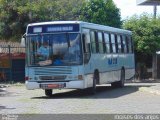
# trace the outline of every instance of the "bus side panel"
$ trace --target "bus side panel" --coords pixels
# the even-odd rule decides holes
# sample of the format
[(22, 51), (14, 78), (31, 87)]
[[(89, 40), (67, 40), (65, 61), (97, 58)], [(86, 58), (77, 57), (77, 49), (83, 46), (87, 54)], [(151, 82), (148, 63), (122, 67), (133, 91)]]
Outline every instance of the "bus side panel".
[(111, 58), (111, 55), (103, 54), (92, 54), (89, 63), (85, 64), (84, 67), (84, 72), (86, 77), (85, 81), (86, 80), (87, 87), (92, 87), (93, 85), (93, 75), (95, 70), (98, 70), (99, 71), (100, 79), (100, 84), (106, 83), (110, 83), (111, 82), (113, 77), (113, 73), (112, 69), (108, 66), (108, 59)]
[(135, 69), (126, 69), (125, 72), (125, 79), (128, 80), (134, 77), (135, 73)]
[(92, 87), (93, 85), (93, 74), (91, 72), (90, 74), (86, 74), (85, 77), (85, 88)]
[(124, 60), (125, 74), (125, 78), (126, 80), (132, 78), (135, 74), (135, 69), (134, 58), (134, 54), (127, 54), (126, 56), (125, 54), (126, 58)]
[(115, 75), (115, 78), (118, 78), (119, 76), (119, 71), (106, 71), (108, 72), (100, 73), (100, 84), (104, 84), (113, 82), (114, 81), (118, 81), (118, 79), (111, 79), (114, 78), (113, 76)]
[[(92, 54), (89, 63), (85, 65), (85, 74), (87, 74), (86, 79), (86, 87), (92, 87), (93, 83), (93, 74), (95, 69), (98, 69), (100, 76), (100, 84), (111, 83), (117, 81), (119, 81), (121, 77), (121, 70), (123, 66), (125, 70), (125, 79), (129, 79), (133, 77), (135, 73), (134, 68), (134, 54), (122, 54), (118, 55), (106, 54)], [(116, 62), (112, 62), (115, 60), (116, 58)], [(95, 64), (96, 63), (98, 64)]]

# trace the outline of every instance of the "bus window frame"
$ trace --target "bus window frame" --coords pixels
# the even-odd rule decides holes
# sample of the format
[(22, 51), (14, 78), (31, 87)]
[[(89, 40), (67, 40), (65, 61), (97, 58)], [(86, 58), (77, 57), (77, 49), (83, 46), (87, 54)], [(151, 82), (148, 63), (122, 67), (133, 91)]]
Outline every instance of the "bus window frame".
[(117, 38), (117, 34), (113, 35), (115, 36), (115, 45), (116, 53), (120, 53), (118, 51), (118, 43)]

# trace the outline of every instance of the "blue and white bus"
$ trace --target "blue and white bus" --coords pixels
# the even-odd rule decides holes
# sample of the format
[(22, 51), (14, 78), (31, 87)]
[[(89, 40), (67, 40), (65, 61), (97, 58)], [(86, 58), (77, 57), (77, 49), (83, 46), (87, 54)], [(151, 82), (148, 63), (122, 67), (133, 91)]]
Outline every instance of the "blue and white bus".
[[(21, 39), (25, 40), (26, 50), (26, 69), (25, 76), (26, 82), (25, 82), (27, 89), (31, 90), (36, 89), (44, 89), (47, 96), (52, 96), (52, 89), (61, 89), (65, 88), (78, 89), (92, 88), (89, 90), (94, 94), (96, 90), (96, 85), (109, 83), (114, 87), (123, 87), (126, 80), (132, 78), (135, 73), (135, 66), (133, 44), (131, 35), (132, 35), (131, 31), (115, 28), (107, 26), (90, 23), (79, 21), (54, 21), (52, 22), (45, 22), (29, 24), (26, 31), (25, 36)], [(43, 55), (38, 54), (38, 50), (45, 42), (47, 45), (47, 49), (45, 55), (49, 55), (47, 57)]]

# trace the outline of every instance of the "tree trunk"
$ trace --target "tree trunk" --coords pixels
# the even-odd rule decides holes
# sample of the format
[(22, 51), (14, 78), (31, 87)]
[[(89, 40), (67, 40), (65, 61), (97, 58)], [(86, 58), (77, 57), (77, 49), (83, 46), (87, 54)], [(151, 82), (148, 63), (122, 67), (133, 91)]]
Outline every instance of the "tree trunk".
[(157, 79), (157, 57), (156, 53), (152, 55), (152, 77), (153, 79)]

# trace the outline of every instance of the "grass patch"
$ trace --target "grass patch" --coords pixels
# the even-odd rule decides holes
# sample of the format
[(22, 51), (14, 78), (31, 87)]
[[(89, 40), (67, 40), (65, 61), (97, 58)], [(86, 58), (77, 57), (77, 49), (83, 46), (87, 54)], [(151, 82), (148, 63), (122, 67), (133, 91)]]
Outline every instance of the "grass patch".
[(26, 83), (16, 82), (18, 83), (14, 83), (11, 85), (16, 86), (24, 86), (25, 84)]

